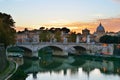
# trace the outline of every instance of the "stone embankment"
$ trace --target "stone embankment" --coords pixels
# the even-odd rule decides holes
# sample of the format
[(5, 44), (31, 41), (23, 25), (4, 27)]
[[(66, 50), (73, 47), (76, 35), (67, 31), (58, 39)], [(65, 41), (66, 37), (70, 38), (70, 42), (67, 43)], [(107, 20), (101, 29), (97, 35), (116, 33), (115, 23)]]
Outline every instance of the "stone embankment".
[(3, 45), (4, 44), (0, 44), (0, 73), (6, 68), (8, 63), (7, 60), (5, 53), (5, 49)]
[(8, 80), (8, 78), (10, 78), (15, 71), (16, 71), (17, 67), (15, 63), (13, 62), (8, 61), (6, 57), (4, 45), (2, 44), (0, 44), (0, 80)]

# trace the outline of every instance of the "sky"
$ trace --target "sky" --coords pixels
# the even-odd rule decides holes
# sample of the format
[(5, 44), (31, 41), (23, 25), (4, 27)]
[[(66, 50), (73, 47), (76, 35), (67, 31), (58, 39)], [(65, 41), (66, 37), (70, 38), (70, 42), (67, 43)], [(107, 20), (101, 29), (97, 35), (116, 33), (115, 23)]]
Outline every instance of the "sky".
[(53, 27), (67, 27), (71, 29), (72, 31), (81, 32), (82, 29), (88, 28), (92, 32), (96, 31), (96, 27), (98, 26), (100, 22), (102, 23), (106, 31), (113, 31), (115, 32), (120, 31), (120, 0), (0, 0), (0, 12), (10, 14), (16, 23), (15, 24), (17, 30), (21, 30), (25, 28), (25, 27), (31, 29), (38, 29), (43, 26), (48, 28)]

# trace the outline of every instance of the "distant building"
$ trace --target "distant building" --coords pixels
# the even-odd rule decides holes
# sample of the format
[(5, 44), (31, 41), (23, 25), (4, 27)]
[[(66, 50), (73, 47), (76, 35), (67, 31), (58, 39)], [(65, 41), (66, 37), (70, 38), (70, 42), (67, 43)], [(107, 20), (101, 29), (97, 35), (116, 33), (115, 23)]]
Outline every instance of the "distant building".
[(100, 37), (101, 37), (106, 34), (105, 31), (104, 26), (100, 23), (96, 30), (96, 32), (94, 34), (95, 37), (96, 35), (95, 40), (97, 42), (99, 42)]
[(90, 35), (90, 29), (89, 31), (86, 27), (83, 31), (82, 29), (82, 35), (85, 37), (87, 37), (87, 35)]
[(114, 36), (118, 36), (118, 34), (114, 32), (107, 32), (106, 35)]
[(18, 32), (16, 35), (16, 42), (17, 44), (28, 43), (39, 43), (39, 33), (38, 32), (33, 30), (34, 31), (26, 31)]
[(99, 34), (104, 34), (105, 32), (105, 30), (101, 23), (100, 23), (96, 30), (96, 33)]
[(119, 36), (120, 38), (120, 30), (118, 33), (117, 31), (117, 36)]
[(82, 42), (86, 42), (87, 40), (87, 36), (90, 35), (90, 29), (89, 31), (86, 27), (83, 31), (82, 29)]

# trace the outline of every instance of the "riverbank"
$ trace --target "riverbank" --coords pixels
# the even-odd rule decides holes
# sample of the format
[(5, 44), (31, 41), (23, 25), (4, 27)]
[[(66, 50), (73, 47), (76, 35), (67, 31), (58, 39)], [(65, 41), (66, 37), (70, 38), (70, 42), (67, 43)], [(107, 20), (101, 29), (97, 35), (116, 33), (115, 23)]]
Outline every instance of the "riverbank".
[(9, 79), (16, 70), (16, 63), (12, 62), (9, 61), (9, 66), (3, 71), (4, 72), (0, 74), (0, 80), (8, 80), (8, 77)]

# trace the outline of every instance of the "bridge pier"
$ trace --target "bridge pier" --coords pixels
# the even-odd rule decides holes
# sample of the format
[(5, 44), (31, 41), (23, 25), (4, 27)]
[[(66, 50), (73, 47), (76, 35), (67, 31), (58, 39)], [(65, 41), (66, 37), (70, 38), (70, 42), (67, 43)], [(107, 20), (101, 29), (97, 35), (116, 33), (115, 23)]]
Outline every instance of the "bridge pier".
[(53, 51), (53, 56), (68, 56), (68, 52), (64, 51), (59, 51), (55, 50), (57, 51)]
[(32, 51), (32, 57), (38, 57), (38, 51)]

